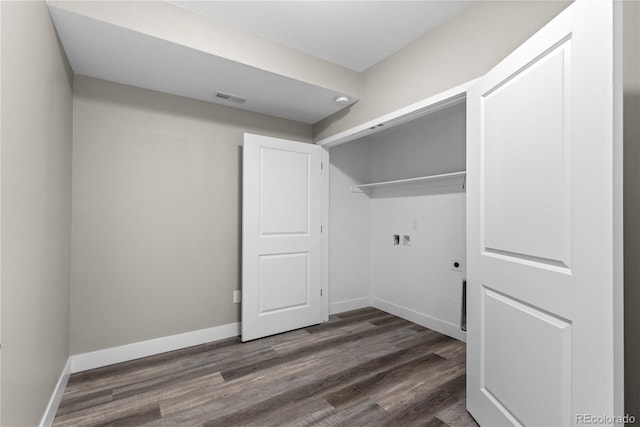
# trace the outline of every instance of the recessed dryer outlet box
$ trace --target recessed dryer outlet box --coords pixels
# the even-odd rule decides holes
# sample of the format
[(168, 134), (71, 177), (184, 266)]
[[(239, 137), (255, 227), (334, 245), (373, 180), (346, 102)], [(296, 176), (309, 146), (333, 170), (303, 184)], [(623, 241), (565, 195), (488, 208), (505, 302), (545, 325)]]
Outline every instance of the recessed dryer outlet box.
[(463, 265), (461, 260), (457, 259), (452, 259), (450, 262), (450, 267), (452, 271), (457, 271), (462, 272), (463, 270)]

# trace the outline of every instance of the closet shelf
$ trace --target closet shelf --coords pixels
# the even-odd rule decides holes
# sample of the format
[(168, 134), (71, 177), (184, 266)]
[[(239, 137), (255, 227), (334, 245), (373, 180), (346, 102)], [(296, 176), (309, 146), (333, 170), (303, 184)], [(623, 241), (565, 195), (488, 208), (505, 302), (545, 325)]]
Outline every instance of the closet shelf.
[(358, 185), (354, 187), (350, 187), (350, 192), (360, 192), (365, 193), (371, 196), (382, 192), (387, 193), (412, 191), (410, 190), (415, 189), (442, 188), (440, 189), (449, 188), (463, 190), (466, 179), (466, 171), (426, 176), (398, 180), (378, 182)]

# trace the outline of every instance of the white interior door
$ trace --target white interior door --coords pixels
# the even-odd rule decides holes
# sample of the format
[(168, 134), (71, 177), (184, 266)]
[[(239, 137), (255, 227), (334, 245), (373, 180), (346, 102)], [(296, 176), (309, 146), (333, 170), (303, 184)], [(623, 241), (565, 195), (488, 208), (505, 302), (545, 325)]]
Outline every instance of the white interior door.
[(243, 189), (242, 340), (246, 341), (322, 322), (321, 267), (322, 257), (321, 226), (321, 146), (250, 134), (245, 134), (243, 152)]
[(468, 92), (468, 216), (468, 348), (467, 399), (469, 411), (482, 426), (523, 425), (558, 426), (584, 424), (587, 416), (620, 416), (622, 400), (621, 355), (621, 204), (620, 189), (621, 141), (613, 134), (617, 80), (614, 71), (613, 7), (610, 1), (577, 1), (477, 82)]

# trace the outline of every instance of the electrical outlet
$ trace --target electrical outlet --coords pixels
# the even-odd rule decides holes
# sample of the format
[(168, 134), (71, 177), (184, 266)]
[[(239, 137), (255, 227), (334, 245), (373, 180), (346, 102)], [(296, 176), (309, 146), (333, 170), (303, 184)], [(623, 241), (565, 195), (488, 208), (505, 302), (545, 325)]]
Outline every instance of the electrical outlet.
[(236, 290), (234, 291), (233, 292), (233, 303), (240, 303), (241, 301), (241, 292), (240, 290)]
[(457, 259), (452, 259), (450, 262), (450, 267), (452, 271), (457, 271), (462, 272), (463, 270), (463, 265), (461, 260)]

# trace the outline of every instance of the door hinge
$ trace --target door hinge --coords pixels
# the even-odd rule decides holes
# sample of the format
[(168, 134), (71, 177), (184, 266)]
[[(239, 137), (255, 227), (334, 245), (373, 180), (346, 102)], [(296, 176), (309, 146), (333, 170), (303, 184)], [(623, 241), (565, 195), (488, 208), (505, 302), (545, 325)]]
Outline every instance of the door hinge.
[(321, 288), (320, 293), (321, 298), (323, 295), (323, 291)]
[(320, 231), (322, 234), (323, 230), (323, 226), (321, 224), (321, 228), (320, 226), (321, 230)]
[(321, 170), (323, 170), (323, 162), (321, 162)]

